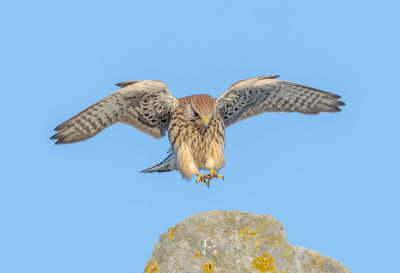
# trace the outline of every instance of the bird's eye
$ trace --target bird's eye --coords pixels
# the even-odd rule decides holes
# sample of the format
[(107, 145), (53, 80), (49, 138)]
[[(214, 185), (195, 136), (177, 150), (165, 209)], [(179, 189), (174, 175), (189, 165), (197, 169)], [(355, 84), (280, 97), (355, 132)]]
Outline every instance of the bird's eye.
[(198, 113), (194, 111), (194, 116), (195, 118), (199, 118), (199, 114)]

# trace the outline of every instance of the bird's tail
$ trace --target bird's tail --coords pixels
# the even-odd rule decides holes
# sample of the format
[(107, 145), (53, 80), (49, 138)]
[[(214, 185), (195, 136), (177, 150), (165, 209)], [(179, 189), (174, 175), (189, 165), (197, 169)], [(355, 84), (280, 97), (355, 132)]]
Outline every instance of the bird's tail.
[(175, 170), (173, 162), (173, 153), (172, 153), (170, 154), (169, 154), (167, 158), (166, 158), (160, 163), (154, 166), (141, 171), (141, 173), (145, 173), (162, 172), (166, 172), (170, 171)]

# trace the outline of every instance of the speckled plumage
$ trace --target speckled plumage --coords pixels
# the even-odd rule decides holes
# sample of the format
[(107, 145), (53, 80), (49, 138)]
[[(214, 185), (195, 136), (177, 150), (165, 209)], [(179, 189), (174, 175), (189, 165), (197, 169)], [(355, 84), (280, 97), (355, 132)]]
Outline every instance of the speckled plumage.
[[(212, 169), (217, 171), (225, 165), (225, 158), (223, 152), (225, 144), (225, 135), (223, 122), (214, 100), (210, 95), (195, 95), (179, 99), (179, 103), (174, 112), (172, 118), (168, 131), (169, 140), (174, 154), (175, 168), (179, 170), (185, 178), (190, 178), (201, 169)], [(190, 116), (191, 111), (191, 107), (197, 108), (200, 116), (210, 117), (210, 122), (207, 127), (199, 120)]]
[(134, 81), (117, 84), (121, 89), (94, 104), (60, 125), (54, 129), (58, 132), (50, 138), (57, 140), (55, 144), (71, 143), (88, 139), (114, 123), (119, 122), (128, 124), (156, 138), (160, 138), (168, 131), (169, 140), (171, 144), (170, 155), (162, 162), (142, 172), (159, 172), (175, 170), (180, 171), (183, 177), (189, 178), (196, 174), (200, 177), (199, 170), (204, 169), (210, 170), (209, 179), (217, 177), (216, 171), (220, 170), (225, 164), (225, 160), (223, 151), (225, 144), (225, 129), (238, 121), (266, 112), (298, 112), (306, 114), (316, 114), (322, 112), (338, 112), (344, 103), (339, 100), (340, 96), (313, 88), (294, 83), (278, 80), (273, 75), (239, 81), (232, 86), (216, 100), (208, 95), (194, 95), (182, 98), (176, 99), (170, 94), (166, 85), (159, 81)]

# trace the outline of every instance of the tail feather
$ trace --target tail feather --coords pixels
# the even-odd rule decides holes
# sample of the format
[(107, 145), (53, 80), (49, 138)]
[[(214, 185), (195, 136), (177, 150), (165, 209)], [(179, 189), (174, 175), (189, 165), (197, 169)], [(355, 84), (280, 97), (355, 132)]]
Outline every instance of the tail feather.
[(158, 164), (154, 166), (141, 171), (141, 173), (145, 173), (162, 172), (166, 172), (174, 170), (172, 162), (172, 157), (173, 153), (170, 154), (170, 155), (161, 162)]

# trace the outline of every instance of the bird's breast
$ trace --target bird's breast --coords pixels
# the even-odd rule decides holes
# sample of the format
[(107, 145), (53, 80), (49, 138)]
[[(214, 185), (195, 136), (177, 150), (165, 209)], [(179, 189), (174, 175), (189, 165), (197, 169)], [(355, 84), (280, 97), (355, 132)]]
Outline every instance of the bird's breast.
[(172, 148), (176, 151), (184, 144), (188, 146), (196, 165), (200, 168), (204, 168), (208, 159), (212, 158), (219, 161), (225, 161), (223, 157), (223, 151), (225, 144), (225, 136), (223, 122), (219, 114), (213, 118), (213, 119), (208, 127), (206, 127), (202, 124), (196, 123), (189, 120), (185, 120), (181, 117), (173, 118), (171, 121), (168, 132), (169, 138)]

